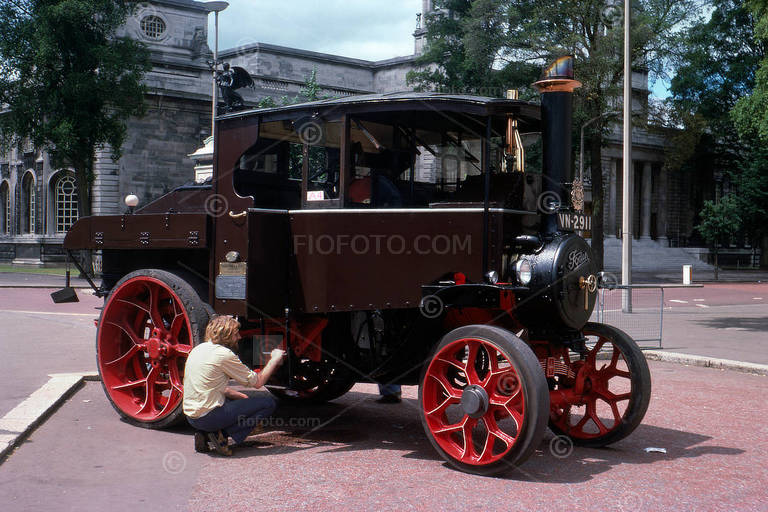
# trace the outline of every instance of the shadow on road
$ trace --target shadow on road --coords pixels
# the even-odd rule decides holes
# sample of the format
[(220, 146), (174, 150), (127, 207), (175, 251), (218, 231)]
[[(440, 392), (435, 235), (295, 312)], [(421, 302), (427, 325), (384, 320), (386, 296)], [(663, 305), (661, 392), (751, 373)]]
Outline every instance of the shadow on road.
[(758, 332), (768, 332), (768, 317), (760, 317), (756, 318), (748, 317), (727, 317), (723, 318), (715, 318), (695, 320), (695, 322), (706, 327), (720, 329), (731, 329), (746, 330)]
[[(312, 448), (320, 448), (331, 457), (334, 453), (359, 452), (361, 458), (373, 456), (375, 450), (393, 450), (404, 452), (403, 458), (442, 461), (431, 445), (424, 432), (420, 420), (417, 400), (407, 399), (395, 406), (375, 403), (376, 395), (352, 392), (337, 401), (322, 405), (301, 406), (294, 404), (281, 404), (271, 422), (262, 433), (249, 438), (254, 443), (235, 451), (235, 458), (259, 457), (293, 453)], [(589, 481), (596, 475), (608, 471), (614, 466), (629, 464), (650, 464), (658, 461), (698, 457), (711, 454), (726, 455), (739, 455), (744, 450), (707, 444), (714, 437), (642, 424), (633, 434), (612, 446), (598, 449), (575, 446), (565, 455), (549, 448), (554, 435), (550, 432), (532, 457), (519, 468), (513, 467), (495, 478), (554, 483), (575, 483)], [(646, 453), (644, 447), (666, 447), (667, 454)], [(192, 430), (187, 427), (178, 431), (191, 435)], [(297, 424), (315, 426), (291, 427)], [(445, 468), (452, 468), (447, 462)]]

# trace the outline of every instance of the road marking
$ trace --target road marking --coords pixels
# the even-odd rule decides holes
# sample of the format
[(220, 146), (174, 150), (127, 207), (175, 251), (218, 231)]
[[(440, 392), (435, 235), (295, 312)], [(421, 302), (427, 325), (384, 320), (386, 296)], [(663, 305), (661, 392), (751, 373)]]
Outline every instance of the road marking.
[(703, 298), (696, 298), (698, 299), (694, 299), (693, 298), (694, 302), (699, 302), (707, 300)]
[(696, 304), (697, 307), (704, 308), (708, 308), (711, 306), (704, 304)]
[(4, 309), (0, 311), (0, 313), (13, 313), (32, 314), (43, 315), (66, 316), (76, 316), (97, 317), (99, 313), (87, 313), (89, 314), (81, 313), (50, 312), (35, 311), (23, 310), (10, 310)]
[(763, 300), (763, 297), (753, 297), (753, 300)]
[(670, 299), (669, 302), (671, 302), (683, 304), (687, 304), (688, 302), (689, 301), (674, 299)]
[(88, 373), (52, 374), (48, 382), (34, 392), (26, 399), (6, 414), (0, 421), (0, 430), (7, 432), (0, 435), (0, 461), (30, 433), (45, 420), (51, 412), (78, 388)]

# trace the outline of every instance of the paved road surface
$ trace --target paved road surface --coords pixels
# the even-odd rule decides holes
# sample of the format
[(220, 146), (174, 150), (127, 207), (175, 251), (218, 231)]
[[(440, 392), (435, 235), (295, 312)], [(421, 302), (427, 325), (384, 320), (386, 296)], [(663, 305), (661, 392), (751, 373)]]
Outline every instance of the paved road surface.
[[(551, 434), (528, 463), (499, 477), (481, 477), (460, 473), (438, 458), (423, 434), (416, 407), (415, 388), (408, 387), (404, 404), (387, 406), (375, 404), (375, 386), (361, 385), (331, 405), (306, 409), (282, 407), (277, 416), (283, 425), (320, 418), (331, 423), (311, 433), (307, 428), (272, 427), (258, 437), (259, 446), (242, 450), (232, 459), (193, 453), (190, 430), (153, 431), (132, 427), (120, 421), (107, 402), (98, 383), (88, 383), (0, 467), (0, 487), (5, 511), (29, 510), (134, 511), (138, 506), (148, 510), (507, 510), (578, 510), (590, 504), (602, 510), (765, 510), (765, 483), (768, 479), (768, 431), (764, 419), (768, 378), (704, 368), (686, 367), (653, 362), (654, 395), (646, 419), (633, 435), (607, 449), (575, 448), (569, 453), (554, 455), (550, 448)], [(665, 447), (667, 454), (644, 452), (647, 447)]]
[(0, 362), (0, 416), (5, 414), (46, 382), (50, 373), (56, 373), (96, 371), (95, 348), (95, 329), (93, 321), (100, 312), (94, 308), (101, 305), (104, 301), (86, 293), (78, 293), (81, 302), (55, 305), (50, 302), (50, 289), (1, 289), (0, 295), (0, 348), (4, 352)]

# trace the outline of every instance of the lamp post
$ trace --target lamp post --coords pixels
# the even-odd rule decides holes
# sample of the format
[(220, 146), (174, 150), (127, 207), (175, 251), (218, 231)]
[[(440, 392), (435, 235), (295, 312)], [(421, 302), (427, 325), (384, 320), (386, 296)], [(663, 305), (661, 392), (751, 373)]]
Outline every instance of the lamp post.
[(213, 81), (212, 86), (212, 110), (211, 131), (214, 147), (216, 143), (215, 132), (216, 117), (217, 113), (218, 93), (216, 79), (216, 75), (218, 68), (218, 25), (219, 13), (228, 7), (229, 3), (225, 1), (209, 1), (204, 4), (209, 13), (214, 11), (215, 17), (215, 24), (213, 64), (212, 77)]
[[(632, 73), (631, 50), (631, 4), (630, 0), (624, 0), (624, 102), (623, 109), (624, 113), (623, 126), (623, 182), (622, 195), (623, 201), (622, 210), (622, 286), (631, 286), (632, 254), (632, 224), (631, 220), (632, 206), (632, 180), (633, 176), (632, 157), (632, 127), (631, 123), (632, 103)], [(622, 292), (622, 311), (626, 313), (632, 313), (632, 294), (630, 288), (624, 288)]]

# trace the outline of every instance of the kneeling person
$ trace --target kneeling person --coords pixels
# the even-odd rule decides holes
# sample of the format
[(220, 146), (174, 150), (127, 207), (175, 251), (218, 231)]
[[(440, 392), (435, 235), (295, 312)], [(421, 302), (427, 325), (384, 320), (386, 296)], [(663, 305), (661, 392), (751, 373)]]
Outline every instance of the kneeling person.
[(195, 429), (195, 450), (206, 451), (207, 439), (213, 442), (218, 452), (225, 455), (231, 455), (227, 437), (232, 437), (236, 444), (242, 443), (262, 418), (272, 414), (276, 406), (275, 399), (267, 395), (252, 398), (226, 386), (231, 378), (244, 386), (260, 388), (268, 381), (275, 370), (282, 364), (285, 353), (279, 349), (273, 350), (269, 361), (259, 374), (249, 369), (233, 351), (238, 345), (240, 323), (230, 316), (214, 316), (206, 327), (205, 342), (191, 349), (186, 362), (184, 376), (183, 410), (189, 422)]

